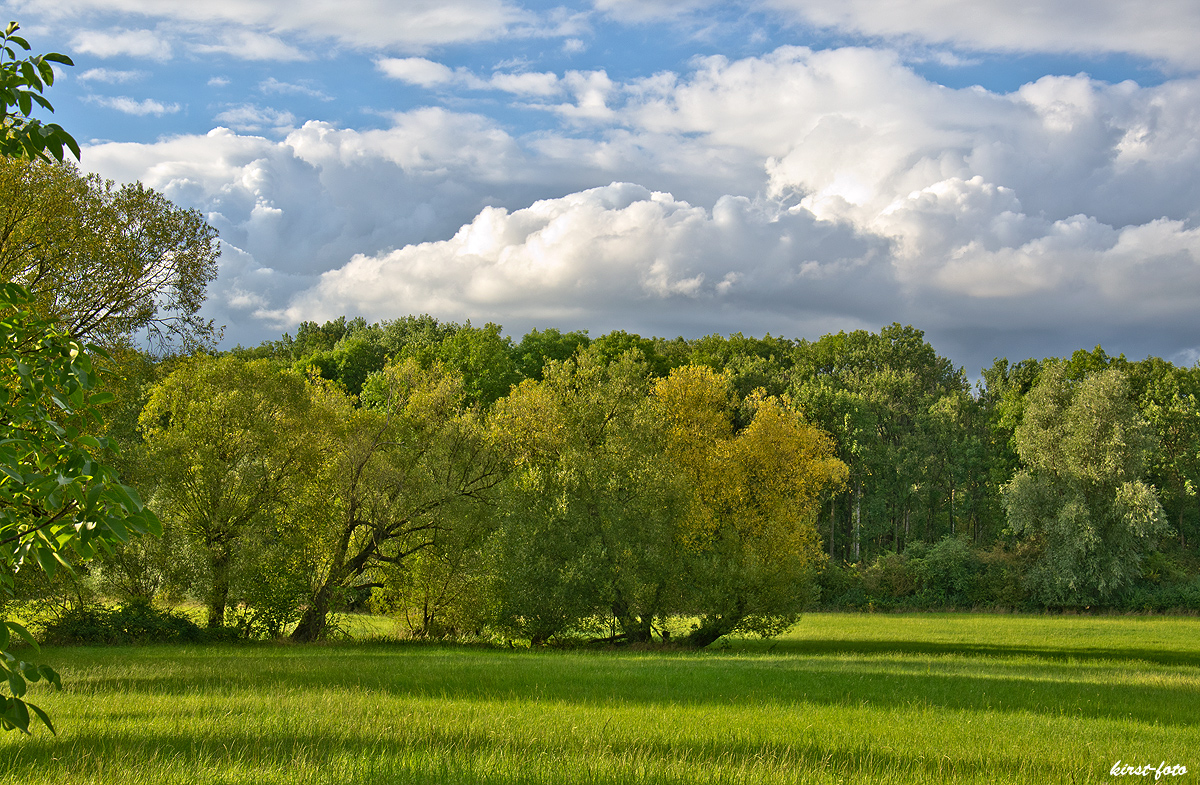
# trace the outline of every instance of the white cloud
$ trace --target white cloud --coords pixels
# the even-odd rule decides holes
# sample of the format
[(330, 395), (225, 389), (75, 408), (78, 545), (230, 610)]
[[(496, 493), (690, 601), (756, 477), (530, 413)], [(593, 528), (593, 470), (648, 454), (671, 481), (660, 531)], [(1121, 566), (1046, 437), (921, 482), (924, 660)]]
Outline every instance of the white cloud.
[(148, 75), (146, 71), (130, 70), (118, 70), (102, 68), (92, 68), (79, 74), (77, 79), (82, 82), (99, 82), (109, 84), (119, 84), (143, 79)]
[(238, 131), (249, 132), (260, 132), (266, 130), (271, 130), (277, 133), (286, 133), (295, 127), (296, 118), (291, 112), (249, 104), (243, 104), (227, 108), (215, 116), (213, 119)]
[(285, 321), (328, 318), (341, 313), (363, 313), (374, 319), (424, 311), (449, 317), (502, 318), (508, 323), (586, 325), (643, 315), (662, 309), (674, 320), (715, 321), (730, 326), (748, 319), (745, 306), (772, 313), (789, 321), (818, 321), (837, 304), (855, 311), (874, 299), (868, 295), (848, 303), (843, 285), (851, 278), (863, 284), (888, 271), (872, 264), (872, 243), (836, 226), (816, 222), (809, 214), (764, 212), (745, 198), (725, 197), (710, 211), (636, 185), (616, 183), (510, 211), (487, 207), (449, 240), (411, 245), (383, 255), (357, 255), (342, 268), (322, 274), (318, 285), (296, 299), (283, 315)]
[(561, 91), (560, 80), (556, 74), (545, 72), (526, 72), (522, 73), (497, 73), (492, 76), (489, 82), (490, 86), (503, 91), (515, 94), (543, 97), (547, 97), (557, 94)]
[(311, 59), (311, 55), (275, 37), (248, 30), (234, 30), (222, 34), (220, 43), (196, 43), (191, 46), (194, 51), (204, 54), (226, 54), (238, 59), (256, 61), (299, 61)]
[[(452, 69), (443, 64), (419, 57), (403, 58), (383, 58), (376, 61), (376, 67), (388, 77), (424, 88), (452, 86), (476, 90), (493, 89), (515, 94), (539, 97), (548, 97), (561, 93), (560, 80), (556, 74), (547, 72), (494, 73), (489, 79), (484, 79), (464, 68)], [(581, 81), (577, 78), (567, 84), (574, 84)]]
[(640, 23), (684, 18), (709, 8), (717, 4), (719, 0), (593, 0), (594, 9), (621, 21)]
[(457, 76), (454, 70), (442, 64), (418, 57), (407, 58), (384, 58), (376, 61), (376, 67), (388, 77), (426, 88), (450, 83), (456, 80)]
[(109, 97), (93, 95), (89, 95), (83, 100), (135, 116), (144, 116), (151, 115), (160, 116), (180, 112), (181, 106), (177, 103), (166, 104), (153, 99), (144, 99), (140, 101), (126, 96)]
[(215, 76), (210, 78), (207, 82), (207, 85), (220, 88), (228, 86), (231, 82), (227, 77), (221, 76)]
[[(978, 50), (1019, 52), (1126, 53), (1164, 62), (1185, 69), (1200, 69), (1200, 5), (1192, 0), (1156, 0), (1150, 3), (1132, 3), (1125, 0), (975, 0), (968, 2), (945, 2), (941, 0), (844, 0), (834, 3), (823, 0), (760, 0), (759, 4), (808, 24), (886, 38), (914, 38), (920, 41)], [(608, 0), (625, 4), (628, 0)]]
[(593, 122), (611, 120), (617, 116), (608, 104), (610, 97), (614, 94), (616, 86), (604, 70), (598, 71), (568, 71), (562, 81), (575, 100), (574, 103), (565, 103), (550, 107), (554, 112), (570, 120)]
[[(51, 18), (75, 17), (98, 12), (112, 12), (183, 23), (240, 25), (257, 35), (299, 35), (312, 41), (331, 38), (353, 47), (419, 52), (443, 45), (495, 39), (515, 33), (540, 33), (542, 22), (517, 4), (498, 0), (406, 0), (401, 6), (389, 0), (343, 0), (334, 4), (323, 0), (216, 0), (164, 3), (159, 0), (32, 0), (27, 6)], [(277, 45), (262, 38), (251, 41), (251, 48), (268, 60)]]
[(73, 39), (73, 47), (75, 51), (94, 55), (103, 58), (125, 55), (163, 61), (170, 59), (172, 55), (171, 43), (152, 30), (132, 30), (112, 29), (105, 31), (98, 30), (79, 32)]
[(273, 93), (289, 95), (298, 95), (325, 101), (332, 101), (333, 97), (314, 87), (305, 80), (298, 83), (291, 83), (280, 81), (273, 77), (269, 78), (259, 83), (258, 89), (264, 93)]

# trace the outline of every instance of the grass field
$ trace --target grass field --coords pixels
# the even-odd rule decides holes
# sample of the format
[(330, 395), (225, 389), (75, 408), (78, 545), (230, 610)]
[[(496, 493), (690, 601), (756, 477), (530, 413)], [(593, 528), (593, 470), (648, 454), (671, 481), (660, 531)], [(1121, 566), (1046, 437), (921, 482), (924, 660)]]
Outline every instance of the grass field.
[(495, 650), (381, 643), (312, 646), (161, 647), (45, 650), (43, 659), (61, 667), (66, 688), (60, 695), (41, 688), (31, 697), (49, 710), (61, 729), (58, 738), (40, 730), (31, 738), (0, 736), (0, 782), (5, 783), (592, 783), (962, 783), (1152, 782), (1155, 775), (1111, 777), (1113, 763), (1186, 765), (1188, 775), (1164, 777), (1157, 782), (1200, 782), (1200, 619), (1152, 617), (1039, 617), (972, 615), (812, 615), (785, 637), (770, 641), (728, 641), (702, 653)]

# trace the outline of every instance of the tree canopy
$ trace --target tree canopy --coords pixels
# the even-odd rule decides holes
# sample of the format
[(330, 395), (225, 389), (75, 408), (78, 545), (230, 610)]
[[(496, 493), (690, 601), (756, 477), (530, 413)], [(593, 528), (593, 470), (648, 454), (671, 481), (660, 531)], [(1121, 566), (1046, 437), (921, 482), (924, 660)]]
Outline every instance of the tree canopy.
[(219, 249), (216, 232), (197, 211), (178, 208), (162, 195), (138, 183), (117, 186), (94, 175), (83, 175), (70, 163), (53, 164), (0, 158), (0, 279), (19, 284), (31, 292), (42, 311), (76, 337), (114, 346), (139, 333), (157, 345), (181, 344), (186, 350), (215, 339), (214, 325), (198, 316), (208, 283), (216, 277)]

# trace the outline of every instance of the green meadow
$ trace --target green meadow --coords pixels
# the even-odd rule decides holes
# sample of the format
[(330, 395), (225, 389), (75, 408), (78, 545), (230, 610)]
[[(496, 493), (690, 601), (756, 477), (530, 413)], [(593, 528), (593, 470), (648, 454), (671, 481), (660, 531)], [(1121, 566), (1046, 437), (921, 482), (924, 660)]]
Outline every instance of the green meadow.
[(1196, 782), (1200, 768), (1200, 619), (1188, 617), (810, 614), (788, 634), (773, 640), (724, 640), (703, 652), (494, 649), (377, 641), (316, 645), (167, 646), (44, 649), (42, 660), (61, 667), (65, 689), (57, 694), (37, 684), (29, 696), (52, 714), (60, 733), (0, 737), (0, 782), (7, 783), (543, 783), (1021, 783), (1151, 782), (1155, 775), (1111, 777), (1114, 763), (1185, 765), (1189, 773), (1157, 782)]

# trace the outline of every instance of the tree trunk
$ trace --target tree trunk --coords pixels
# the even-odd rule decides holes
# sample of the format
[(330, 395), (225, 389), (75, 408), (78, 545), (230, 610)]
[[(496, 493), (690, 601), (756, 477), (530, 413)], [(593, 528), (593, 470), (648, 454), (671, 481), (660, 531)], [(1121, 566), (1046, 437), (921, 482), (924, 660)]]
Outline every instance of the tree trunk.
[(327, 581), (312, 599), (296, 628), (289, 638), (296, 642), (313, 642), (323, 637), (326, 630), (330, 596), (330, 585)]
[(861, 514), (862, 486), (861, 481), (857, 481), (855, 486), (854, 509), (853, 539), (852, 548), (853, 562), (858, 563), (861, 557)]
[(745, 616), (744, 601), (739, 600), (733, 609), (728, 613), (717, 616), (709, 615), (702, 618), (699, 627), (682, 640), (685, 645), (698, 649), (705, 648), (723, 636), (733, 631)]
[(206, 625), (208, 629), (218, 629), (224, 625), (224, 617), (229, 595), (229, 571), (231, 556), (228, 552), (220, 555), (215, 555), (212, 563), (213, 581), (208, 594), (207, 609), (207, 620)]
[(622, 630), (627, 642), (644, 643), (651, 640), (651, 616), (642, 619), (634, 615), (629, 609), (624, 599), (619, 596), (612, 604), (612, 611)]

